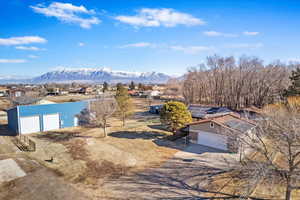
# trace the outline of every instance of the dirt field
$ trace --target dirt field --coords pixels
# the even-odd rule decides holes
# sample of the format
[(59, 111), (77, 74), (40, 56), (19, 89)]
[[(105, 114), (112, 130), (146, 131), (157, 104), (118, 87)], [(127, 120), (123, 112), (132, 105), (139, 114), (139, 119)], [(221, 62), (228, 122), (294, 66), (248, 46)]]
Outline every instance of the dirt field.
[[(147, 112), (148, 106), (145, 102), (145, 99), (134, 99), (135, 109), (135, 114), (126, 122), (126, 126), (122, 128), (122, 122), (116, 118), (109, 120), (108, 137), (103, 138), (103, 132), (101, 128), (88, 128), (80, 127), (63, 129), (44, 133), (31, 134), (30, 138), (35, 141), (37, 147), (35, 152), (22, 153), (30, 159), (39, 161), (42, 165), (60, 175), (60, 177), (78, 191), (82, 192), (88, 197), (92, 199), (97, 199), (109, 196), (108, 192), (103, 187), (104, 182), (141, 171), (153, 167), (159, 166), (172, 157), (177, 152), (178, 145), (168, 141), (163, 138), (171, 134), (160, 126), (158, 115), (152, 115)], [(59, 97), (60, 102), (68, 99)], [(162, 103), (156, 100), (155, 104)]]

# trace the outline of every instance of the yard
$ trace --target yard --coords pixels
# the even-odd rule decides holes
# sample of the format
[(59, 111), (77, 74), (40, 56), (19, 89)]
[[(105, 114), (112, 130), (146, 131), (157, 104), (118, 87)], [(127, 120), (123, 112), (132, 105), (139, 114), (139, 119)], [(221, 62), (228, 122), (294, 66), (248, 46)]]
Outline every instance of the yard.
[[(113, 179), (127, 175), (136, 173), (143, 170), (159, 166), (173, 156), (181, 146), (179, 146), (163, 138), (170, 134), (160, 126), (158, 115), (152, 115), (147, 112), (148, 107), (144, 99), (134, 99), (135, 109), (135, 115), (128, 120), (126, 126), (122, 128), (122, 122), (118, 119), (114, 118), (109, 121), (109, 136), (103, 139), (103, 132), (101, 128), (89, 128), (81, 127), (64, 129), (42, 133), (31, 134), (30, 138), (37, 144), (36, 152), (20, 153), (17, 154), (25, 154), (26, 158), (40, 161), (42, 165), (60, 175), (63, 180), (69, 183), (75, 188), (83, 193), (92, 199), (97, 199), (108, 196), (107, 192), (111, 192), (102, 187), (104, 182)], [(2, 125), (4, 131), (6, 126)]]
[[(234, 199), (238, 195), (243, 194), (244, 190), (242, 181), (229, 180), (223, 172), (228, 161), (235, 162), (231, 155), (219, 153), (213, 149), (205, 147), (197, 154), (191, 153), (191, 146), (186, 147), (181, 139), (175, 143), (164, 138), (172, 133), (164, 130), (159, 121), (159, 116), (147, 113), (148, 104), (145, 99), (134, 99), (135, 113), (127, 122), (125, 127), (122, 127), (122, 122), (116, 118), (109, 120), (108, 135), (105, 139), (101, 128), (91, 128), (83, 127), (69, 128), (43, 133), (30, 134), (30, 138), (36, 142), (37, 148), (35, 152), (21, 152), (8, 142), (8, 137), (1, 137), (0, 144), (0, 160), (12, 158), (26, 171), (26, 176), (4, 184), (0, 184), (0, 199), (22, 199), (26, 200), (45, 199), (96, 199), (156, 199), (215, 198), (225, 197)], [(253, 194), (258, 197), (267, 197), (269, 189), (266, 183), (261, 183), (252, 188)], [(6, 133), (7, 129), (5, 120), (1, 120), (0, 133)], [(278, 186), (277, 198), (281, 198), (279, 192), (283, 190)], [(155, 101), (153, 105), (163, 102)], [(27, 185), (37, 185), (31, 188)], [(297, 199), (298, 193), (293, 195)], [(60, 101), (66, 100), (64, 96)]]

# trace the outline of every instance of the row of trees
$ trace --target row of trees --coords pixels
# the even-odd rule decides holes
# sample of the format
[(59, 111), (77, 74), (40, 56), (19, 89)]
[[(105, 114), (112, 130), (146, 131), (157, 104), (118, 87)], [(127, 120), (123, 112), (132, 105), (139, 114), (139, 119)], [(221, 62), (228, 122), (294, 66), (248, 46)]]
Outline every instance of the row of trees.
[(211, 104), (221, 106), (226, 106), (232, 109), (238, 109), (252, 105), (259, 107), (280, 100), (284, 94), (290, 82), (289, 77), (291, 70), (300, 66), (299, 64), (288, 64), (288, 65), (278, 62), (272, 64), (264, 65), (261, 59), (250, 57), (241, 57), (238, 61), (232, 57), (221, 57), (216, 55), (207, 58), (207, 64), (202, 64), (197, 68), (193, 68), (188, 71), (183, 84), (183, 96), (188, 104), (194, 103), (197, 104)]

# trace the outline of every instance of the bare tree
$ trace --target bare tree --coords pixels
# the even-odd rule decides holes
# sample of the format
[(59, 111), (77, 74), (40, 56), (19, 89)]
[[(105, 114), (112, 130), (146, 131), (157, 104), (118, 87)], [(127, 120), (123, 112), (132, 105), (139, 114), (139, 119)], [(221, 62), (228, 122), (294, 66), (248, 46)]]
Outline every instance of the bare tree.
[(18, 97), (11, 97), (10, 100), (12, 105), (14, 106), (23, 105), (27, 105), (34, 104), (40, 100), (42, 99), (39, 94), (39, 92), (31, 91), (25, 91), (27, 92), (23, 95)]
[(177, 79), (172, 78), (170, 79), (169, 79), (166, 85), (166, 88), (164, 92), (165, 95), (176, 96), (181, 95), (182, 93), (182, 85), (181, 81)]
[(252, 132), (252, 134), (236, 135), (242, 147), (241, 152), (245, 154), (239, 164), (233, 166), (229, 171), (233, 172), (230, 176), (231, 179), (242, 180), (245, 182), (245, 187), (249, 188), (248, 192), (250, 192), (244, 196), (248, 196), (257, 184), (266, 183), (273, 189), (272, 191), (281, 186), (285, 188), (285, 193), (284, 195), (286, 200), (291, 200), (292, 191), (300, 189), (300, 119), (299, 106), (288, 103), (287, 104), (274, 106), (271, 108), (266, 109), (266, 119), (261, 122)]
[(150, 94), (148, 94), (146, 99), (149, 107), (152, 105), (153, 101), (154, 100), (152, 95)]
[(107, 125), (107, 121), (117, 109), (117, 104), (115, 99), (116, 98), (105, 95), (101, 95), (103, 96), (100, 96), (96, 99), (91, 101), (89, 105), (89, 109), (84, 112), (86, 113), (82, 113), (82, 118), (85, 118), (88, 123), (91, 124), (98, 126), (103, 128), (104, 136), (105, 138), (107, 135), (107, 130), (106, 132)]
[(269, 103), (275, 102), (281, 99), (282, 92), (288, 87), (290, 69), (295, 68), (295, 64), (287, 65), (279, 62), (275, 62), (268, 65), (264, 65), (262, 60), (254, 57), (242, 57), (237, 61), (232, 57), (226, 57), (212, 56), (207, 58), (207, 64), (202, 64), (197, 68), (193, 68), (186, 74), (183, 86), (182, 93), (187, 103), (206, 104), (212, 104), (220, 106), (226, 106), (235, 110), (245, 107), (253, 105), (261, 107)]

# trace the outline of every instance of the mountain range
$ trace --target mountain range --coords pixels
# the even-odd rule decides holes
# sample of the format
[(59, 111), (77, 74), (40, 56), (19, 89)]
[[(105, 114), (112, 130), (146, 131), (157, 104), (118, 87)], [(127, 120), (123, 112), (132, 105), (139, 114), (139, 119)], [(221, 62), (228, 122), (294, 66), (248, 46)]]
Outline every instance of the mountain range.
[(0, 83), (4, 84), (7, 83), (29, 83), (33, 84), (50, 83), (60, 83), (81, 82), (85, 82), (102, 83), (105, 81), (109, 83), (117, 83), (119, 82), (124, 83), (128, 83), (132, 81), (142, 83), (165, 83), (172, 77), (163, 73), (153, 72), (134, 72), (118, 71), (114, 71), (108, 68), (102, 68), (98, 69), (90, 68), (84, 68), (78, 69), (61, 69), (45, 73), (40, 76), (35, 77), (31, 78), (7, 77), (0, 77)]

